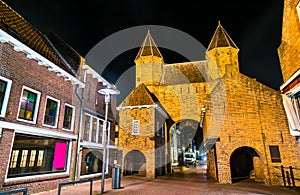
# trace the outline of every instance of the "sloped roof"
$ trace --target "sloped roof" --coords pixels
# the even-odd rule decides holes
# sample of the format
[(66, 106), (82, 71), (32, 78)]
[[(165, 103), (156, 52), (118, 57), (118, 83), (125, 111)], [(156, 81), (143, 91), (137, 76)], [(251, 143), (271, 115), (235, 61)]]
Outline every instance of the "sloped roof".
[(238, 49), (238, 48), (232, 40), (228, 34), (219, 22), (217, 27), (215, 31), (212, 39), (207, 49), (207, 51), (211, 50), (215, 48), (222, 47), (232, 47)]
[(148, 31), (148, 32), (145, 39), (142, 44), (140, 49), (135, 59), (136, 60), (141, 57), (149, 56), (153, 56), (164, 59), (163, 58), (161, 54), (152, 37), (149, 30)]
[(163, 66), (164, 70), (164, 72), (161, 83), (165, 85), (171, 85), (189, 83), (194, 83), (205, 82), (209, 80), (209, 78), (207, 68), (207, 62), (205, 61), (196, 61), (192, 62), (188, 62), (172, 64), (165, 65)]
[(0, 29), (1, 29), (9, 34), (33, 50), (46, 58), (70, 74), (74, 75), (74, 73), (71, 69), (62, 59), (43, 35), (43, 34), (36, 29), (30, 24), (21, 16), (10, 7), (4, 2), (0, 0)]
[(53, 45), (52, 45), (62, 56), (67, 62), (66, 63), (76, 72), (77, 72), (80, 64), (81, 64), (81, 60), (82, 58), (80, 54), (69, 45), (65, 42), (56, 34), (52, 31), (46, 31), (45, 34), (46, 36)]
[(144, 84), (141, 84), (135, 88), (126, 98), (122, 103), (120, 106), (139, 106), (148, 105), (152, 105), (156, 102), (158, 102), (158, 101), (155, 95), (150, 92)]

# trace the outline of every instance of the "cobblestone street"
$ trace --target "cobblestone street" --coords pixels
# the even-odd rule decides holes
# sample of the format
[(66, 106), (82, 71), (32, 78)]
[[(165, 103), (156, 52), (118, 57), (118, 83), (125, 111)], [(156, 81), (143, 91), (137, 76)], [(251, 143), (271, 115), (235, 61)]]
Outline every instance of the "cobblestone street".
[[(186, 168), (183, 173), (178, 169), (175, 168), (175, 173), (171, 175), (162, 176), (155, 179), (148, 179), (144, 177), (136, 176), (127, 176), (121, 178), (121, 185), (120, 189), (112, 189), (111, 178), (107, 178), (105, 181), (105, 194), (134, 195), (154, 195), (158, 194), (177, 195), (197, 195), (201, 194), (206, 195), (239, 195), (243, 194), (252, 195), (262, 194), (277, 195), (295, 195), (300, 194), (300, 191), (283, 187), (269, 186), (249, 180), (233, 184), (221, 184), (214, 182), (207, 181), (204, 170), (192, 168)], [(67, 186), (62, 188), (61, 195), (89, 195), (89, 184), (85, 184), (80, 184), (73, 186)], [(93, 195), (97, 195), (101, 194), (101, 180), (93, 181)], [(52, 191), (45, 192), (34, 194), (37, 195), (57, 195), (57, 189)]]

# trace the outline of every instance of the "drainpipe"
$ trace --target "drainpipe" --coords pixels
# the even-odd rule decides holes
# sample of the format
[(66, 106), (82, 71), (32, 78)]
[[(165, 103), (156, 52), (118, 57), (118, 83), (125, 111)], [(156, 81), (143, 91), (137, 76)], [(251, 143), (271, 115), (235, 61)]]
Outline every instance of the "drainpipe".
[[(84, 88), (82, 88), (81, 95), (79, 93), (79, 85), (77, 85), (76, 88), (75, 93), (80, 102), (79, 118), (78, 125), (77, 137), (76, 150), (76, 161), (74, 162), (75, 166), (74, 166), (75, 168), (72, 175), (72, 181), (77, 180), (79, 180), (80, 177), (79, 176), (78, 177), (79, 173), (77, 173), (79, 169), (78, 170), (79, 162), (79, 155), (81, 148), (80, 146), (81, 138), (82, 123), (83, 119), (84, 103)], [(86, 70), (84, 70), (84, 84), (86, 81)]]

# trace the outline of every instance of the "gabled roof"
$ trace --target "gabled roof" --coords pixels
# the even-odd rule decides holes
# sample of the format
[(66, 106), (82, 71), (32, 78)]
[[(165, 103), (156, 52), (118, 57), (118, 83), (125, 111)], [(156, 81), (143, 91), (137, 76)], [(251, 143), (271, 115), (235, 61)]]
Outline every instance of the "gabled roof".
[(151, 56), (156, 57), (163, 59), (163, 58), (160, 52), (151, 35), (149, 29), (145, 39), (142, 44), (140, 49), (135, 59), (135, 61), (140, 58), (143, 57)]
[(1, 29), (30, 48), (61, 68), (70, 74), (74, 75), (74, 71), (66, 64), (44, 36), (43, 34), (36, 29), (30, 24), (21, 16), (5, 3), (1, 0), (0, 1), (0, 29)]
[(238, 49), (238, 48), (232, 40), (228, 34), (219, 22), (212, 39), (207, 49), (207, 51), (209, 51), (215, 48), (222, 47), (232, 47)]
[(137, 106), (152, 105), (156, 103), (154, 102), (158, 102), (157, 98), (148, 90), (146, 86), (142, 83), (131, 92), (121, 104), (120, 107)]
[(142, 83), (131, 92), (123, 101), (120, 106), (117, 107), (117, 110), (143, 108), (154, 108), (164, 116), (167, 118), (169, 118), (169, 116), (165, 109), (154, 94), (150, 92), (146, 86)]

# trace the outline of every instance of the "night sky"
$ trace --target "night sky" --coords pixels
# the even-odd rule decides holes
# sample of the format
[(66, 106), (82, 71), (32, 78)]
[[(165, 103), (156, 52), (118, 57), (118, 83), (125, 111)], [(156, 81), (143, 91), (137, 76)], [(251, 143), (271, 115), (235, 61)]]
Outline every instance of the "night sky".
[[(3, 0), (36, 28), (40, 31), (52, 30), (84, 57), (95, 45), (106, 37), (121, 30), (131, 27), (142, 25), (159, 25), (171, 27), (184, 32), (195, 38), (207, 48), (219, 21), (225, 29), (240, 50), (239, 53), (240, 71), (250, 77), (254, 78), (270, 87), (278, 90), (281, 83), (283, 82), (277, 52), (281, 39), (281, 35), (283, 4), (283, 0), (263, 0), (241, 1), (238, 2), (229, 0), (225, 1), (187, 1), (147, 0), (141, 1), (123, 0), (118, 1), (112, 0), (87, 0), (83, 1), (57, 0)], [(100, 74), (110, 82), (114, 83), (122, 72), (134, 64), (133, 61), (137, 53), (138, 47), (121, 55), (116, 57), (109, 65), (110, 69)], [(169, 51), (162, 49), (161, 52), (166, 63), (183, 62), (187, 60), (175, 51)], [(144, 40), (136, 40), (141, 43)]]

